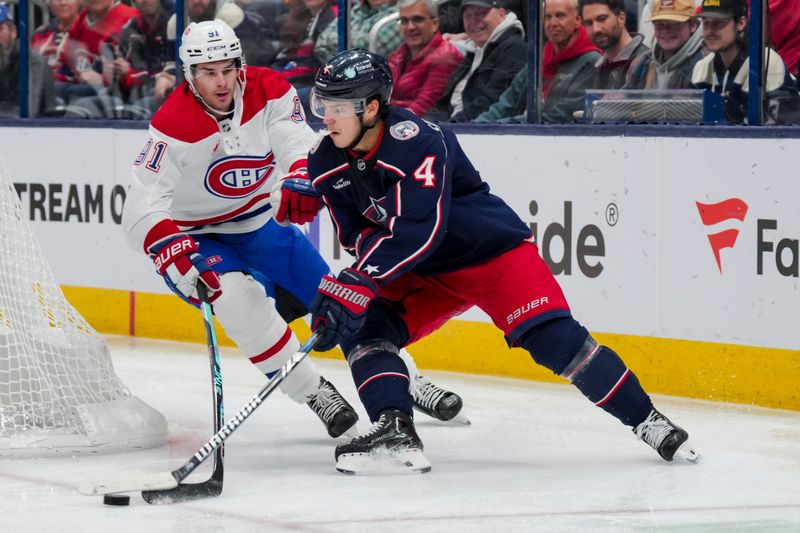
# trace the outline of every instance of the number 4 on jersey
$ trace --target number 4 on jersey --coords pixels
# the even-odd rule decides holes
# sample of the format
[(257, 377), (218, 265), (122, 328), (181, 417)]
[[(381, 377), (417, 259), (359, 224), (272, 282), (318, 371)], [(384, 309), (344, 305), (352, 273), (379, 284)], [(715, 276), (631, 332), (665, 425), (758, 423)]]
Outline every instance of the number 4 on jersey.
[(421, 186), (424, 188), (434, 188), (435, 186), (436, 175), (433, 169), (433, 166), (436, 160), (436, 156), (428, 156), (423, 161), (419, 167), (413, 173), (415, 179), (423, 182)]

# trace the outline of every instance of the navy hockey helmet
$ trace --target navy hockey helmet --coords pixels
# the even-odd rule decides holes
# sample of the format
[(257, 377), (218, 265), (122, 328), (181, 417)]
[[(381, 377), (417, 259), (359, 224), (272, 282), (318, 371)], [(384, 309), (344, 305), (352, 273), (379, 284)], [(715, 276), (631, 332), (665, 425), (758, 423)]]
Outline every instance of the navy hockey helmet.
[[(356, 113), (360, 116), (369, 101), (374, 98), (378, 99), (380, 105), (383, 109), (389, 101), (393, 85), (393, 77), (387, 61), (381, 56), (360, 48), (355, 48), (338, 53), (320, 68), (316, 75), (314, 86), (312, 90), (312, 102), (322, 99), (329, 100), (343, 100), (354, 101)], [(316, 112), (323, 111), (312, 104), (312, 110), (317, 116), (324, 117)]]

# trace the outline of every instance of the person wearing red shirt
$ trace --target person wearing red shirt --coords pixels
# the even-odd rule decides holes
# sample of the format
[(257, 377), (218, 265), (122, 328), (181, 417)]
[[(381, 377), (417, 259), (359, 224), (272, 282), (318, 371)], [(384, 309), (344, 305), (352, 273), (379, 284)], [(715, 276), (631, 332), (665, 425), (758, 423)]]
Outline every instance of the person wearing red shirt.
[(450, 42), (443, 39), (439, 31), (438, 9), (435, 0), (400, 0), (398, 4), (399, 10), (399, 30), (404, 42), (399, 48), (387, 57), (395, 81), (392, 96), (393, 105), (407, 108), (419, 116), (423, 116), (445, 92), (450, 77), (463, 58), (461, 54)]

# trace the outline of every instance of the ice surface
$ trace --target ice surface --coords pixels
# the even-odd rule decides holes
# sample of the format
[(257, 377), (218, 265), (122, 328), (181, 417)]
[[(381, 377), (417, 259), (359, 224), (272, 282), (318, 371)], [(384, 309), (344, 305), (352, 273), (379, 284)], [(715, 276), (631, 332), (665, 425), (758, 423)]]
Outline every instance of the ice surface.
[[(149, 506), (134, 494), (129, 507), (104, 507), (101, 497), (80, 496), (75, 486), (84, 479), (122, 470), (167, 471), (182, 465), (211, 435), (211, 395), (205, 346), (114, 337), (111, 350), (118, 374), (136, 395), (165, 414), (170, 424), (170, 445), (153, 450), (101, 456), (42, 459), (0, 459), (0, 532), (206, 532), (221, 533), (290, 531), (299, 532), (419, 531), (423, 532), (598, 531), (800, 531), (800, 413), (660, 397), (654, 398), (661, 411), (686, 429), (705, 454), (700, 464), (668, 464), (615, 420), (593, 406), (569, 386), (437, 372), (429, 376), (462, 395), (472, 426), (449, 426), (417, 414), (417, 426), (433, 468), (431, 474), (384, 477), (343, 475), (334, 471), (334, 442), (310, 410), (276, 393), (227, 441), (225, 486), (222, 497), (166, 506)], [(263, 385), (263, 378), (238, 352), (222, 350), (226, 413), (231, 417)], [(361, 413), (360, 430), (369, 428), (347, 370), (343, 361), (318, 360), (323, 372)], [(201, 480), (209, 475), (205, 464), (190, 479)]]

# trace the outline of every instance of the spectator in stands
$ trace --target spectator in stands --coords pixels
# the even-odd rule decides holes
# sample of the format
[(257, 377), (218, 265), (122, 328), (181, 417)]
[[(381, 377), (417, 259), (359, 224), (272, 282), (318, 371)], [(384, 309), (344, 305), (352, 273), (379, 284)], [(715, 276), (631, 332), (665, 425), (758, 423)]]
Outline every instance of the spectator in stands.
[(80, 11), (80, 0), (49, 0), (48, 5), (51, 15), (49, 23), (38, 28), (33, 35), (31, 41), (31, 48), (43, 57), (51, 70), (56, 84), (63, 83), (75, 83), (75, 73), (62, 61), (63, 57), (62, 52), (68, 48), (68, 34), (71, 27), (77, 18)]
[(281, 47), (275, 61), (270, 67), (282, 73), (287, 80), (297, 88), (310, 87), (313, 83), (314, 77), (321, 64), (317, 59), (314, 52), (316, 42), (323, 30), (336, 20), (338, 8), (328, 0), (288, 0), (289, 10), (283, 19), (279, 33)]
[(389, 55), (388, 60), (394, 79), (394, 85), (391, 99), (392, 105), (404, 107), (422, 117), (443, 94), (451, 75), (462, 60), (462, 54), (452, 45), (443, 39), (438, 30), (439, 24), (437, 6), (435, 0), (400, 0), (398, 4), (400, 33), (404, 42), (396, 51)]
[(703, 58), (702, 43), (702, 31), (698, 31), (700, 24), (692, 0), (655, 0), (650, 19), (654, 24), (656, 44), (652, 50), (635, 58), (629, 68), (625, 86), (626, 89), (683, 89), (691, 87), (692, 70), (695, 64)]
[[(134, 0), (140, 13), (129, 21), (122, 29), (120, 47), (121, 57), (115, 59), (113, 68), (127, 102), (146, 110), (150, 116), (163, 102), (174, 86), (176, 79), (174, 68), (174, 48), (169, 45), (166, 34), (169, 15), (163, 7), (160, 0)], [(172, 65), (171, 69), (166, 68), (168, 64)]]
[(79, 14), (69, 32), (68, 46), (63, 50), (62, 59), (76, 74), (77, 84), (62, 85), (62, 97), (67, 104), (72, 103), (79, 97), (85, 96), (106, 95), (108, 88), (116, 85), (113, 72), (113, 62), (119, 55), (119, 40), (123, 26), (138, 13), (135, 9), (112, 0), (85, 0), (86, 7)]
[(523, 26), (514, 13), (506, 11), (499, 0), (462, 0), (462, 15), (467, 36), (471, 40), (469, 51), (450, 79), (444, 94), (426, 117), (433, 120), (456, 121), (470, 121), (489, 108), (500, 96), (526, 63), (526, 46)]
[[(394, 0), (360, 0), (353, 3), (350, 16), (350, 37), (353, 48), (363, 48), (385, 57), (398, 48), (402, 41), (397, 25), (393, 23), (386, 23), (377, 31), (375, 46), (370, 48), (370, 31), (377, 23), (389, 15), (395, 14), (398, 10)], [(324, 63), (338, 52), (338, 34), (337, 23), (332, 23), (320, 35), (315, 46), (315, 55), (320, 62)]]
[[(185, 0), (186, 14), (190, 22), (197, 22), (221, 19), (234, 29), (236, 34), (239, 38), (247, 63), (260, 66), (269, 66), (275, 58), (276, 50), (275, 43), (270, 39), (271, 29), (268, 23), (255, 11), (245, 11), (233, 1), (221, 0)], [(168, 21), (167, 30), (167, 36), (170, 46), (174, 47), (176, 27), (176, 20), (173, 14)], [(174, 70), (174, 65), (169, 66)]]
[[(543, 103), (541, 115), (542, 121), (548, 123), (574, 122), (576, 113), (584, 108), (585, 90), (594, 87), (597, 71), (594, 64), (601, 58), (599, 49), (592, 43), (581, 24), (577, 0), (546, 0), (544, 30), (548, 40), (543, 51), (542, 78), (542, 93)], [(527, 65), (514, 79), (511, 85), (488, 110), (477, 117), (474, 122), (522, 122), (526, 121), (528, 73)]]
[[(704, 43), (710, 53), (694, 66), (692, 81), (695, 87), (711, 90), (723, 96), (728, 120), (733, 123), (746, 123), (748, 109), (749, 67), (747, 30), (748, 22), (748, 9), (747, 0), (704, 0), (700, 14), (703, 24)], [(768, 48), (765, 57), (766, 113), (765, 120), (769, 123), (781, 122), (797, 112), (799, 99), (795, 86), (795, 81), (777, 52)]]
[(624, 86), (628, 69), (633, 59), (649, 51), (649, 47), (643, 43), (643, 37), (638, 34), (631, 35), (626, 28), (627, 16), (625, 10), (624, 0), (580, 0), (582, 23), (593, 43), (603, 51), (603, 55), (595, 65), (598, 72), (595, 87), (601, 89), (617, 89)]
[[(17, 28), (12, 14), (8, 6), (0, 3), (0, 116), (19, 116), (19, 42)], [(30, 117), (35, 117), (54, 114), (55, 109), (55, 90), (52, 75), (43, 58), (35, 52), (31, 51), (29, 55), (29, 95), (28, 112)]]
[(771, 44), (779, 54), (793, 75), (798, 76), (798, 68), (800, 61), (800, 0), (769, 0), (769, 18), (767, 24), (770, 31), (770, 40)]

